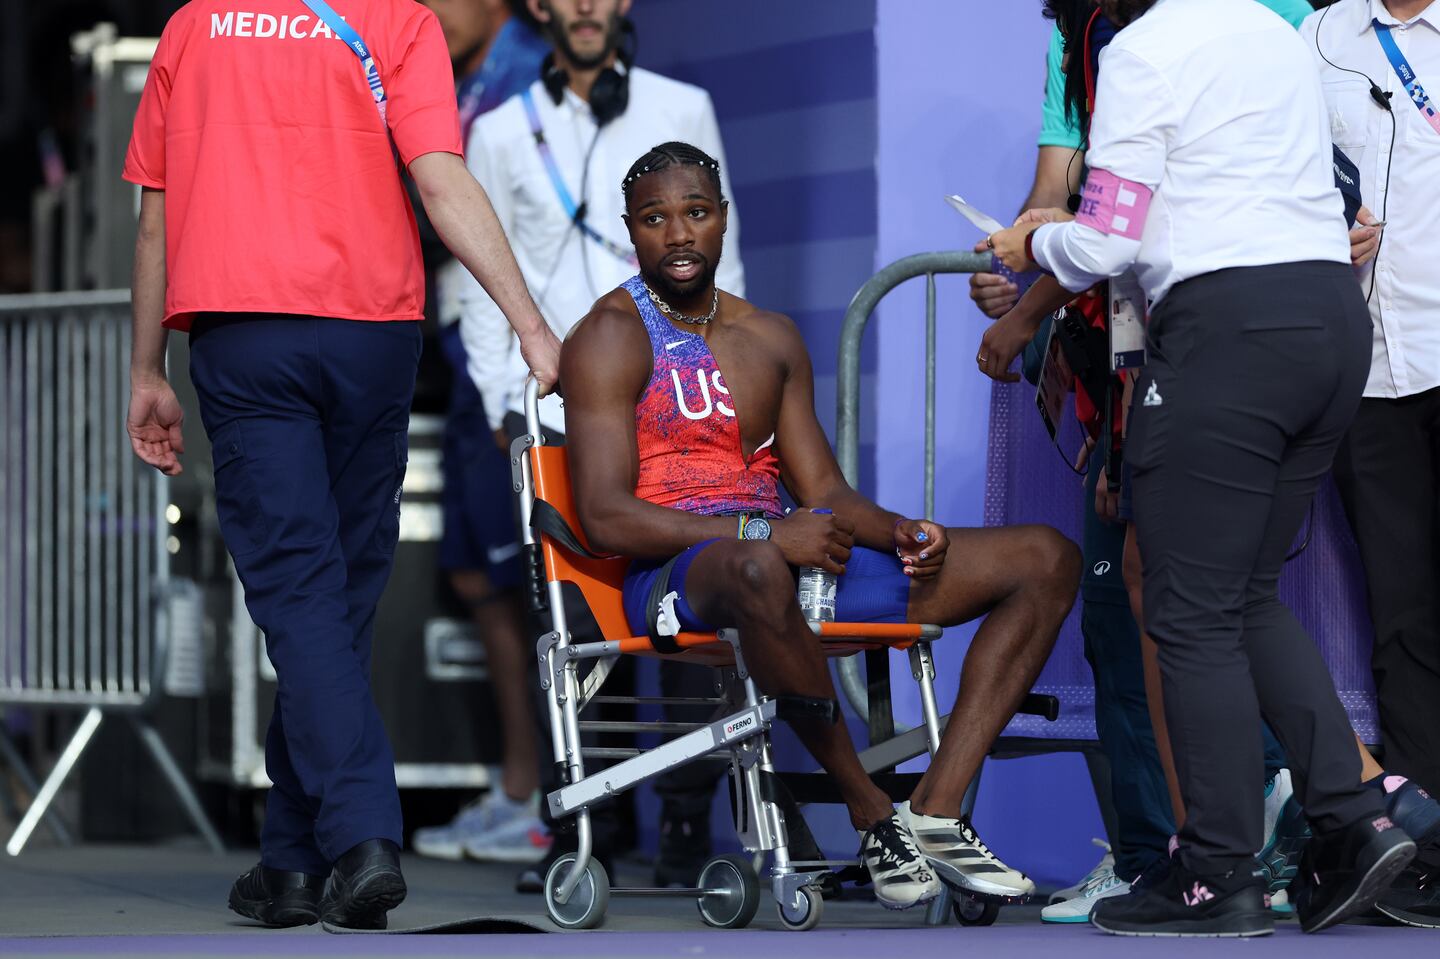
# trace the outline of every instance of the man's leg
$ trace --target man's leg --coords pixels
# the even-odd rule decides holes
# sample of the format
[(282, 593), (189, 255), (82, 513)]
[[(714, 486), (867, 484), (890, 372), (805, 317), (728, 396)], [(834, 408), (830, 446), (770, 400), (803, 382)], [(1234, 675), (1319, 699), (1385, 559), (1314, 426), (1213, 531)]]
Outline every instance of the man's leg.
[[(765, 694), (835, 701), (836, 694), (819, 641), (812, 635), (796, 600), (792, 575), (778, 548), (771, 543), (718, 540), (697, 554), (685, 578), (686, 600), (698, 616), (717, 627), (738, 627), (745, 665)], [(802, 716), (788, 721), (811, 754), (834, 777), (855, 828), (864, 830), (892, 814), (891, 803), (863, 769), (843, 722)]]
[(1095, 456), (1087, 478), (1086, 495), (1082, 500), (1084, 571), (1081, 587), (1082, 601), (1081, 624), (1085, 653), (1095, 677), (1097, 735), (1110, 761), (1111, 788), (1117, 821), (1114, 855), (1116, 876), (1127, 883), (1134, 880), (1149, 866), (1168, 855), (1167, 848), (1174, 826), (1147, 706), (1139, 632), (1129, 608), (1122, 575), (1125, 525), (1103, 522), (1092, 505), (1103, 457)]
[[(776, 545), (763, 541), (717, 540), (681, 557), (690, 563), (683, 573), (685, 603), (701, 621), (716, 627), (737, 627), (746, 667), (761, 690), (772, 697), (790, 697), (827, 703), (832, 707), (828, 717), (800, 709), (786, 720), (812, 755), (833, 778), (856, 828), (863, 831), (860, 854), (874, 884), (877, 900), (888, 908), (906, 908), (931, 900), (941, 892), (940, 883), (917, 848), (907, 824), (864, 770), (839, 714), (835, 691), (820, 641), (811, 633), (797, 602), (793, 574)], [(673, 576), (683, 575), (678, 563)]]
[(1335, 478), (1363, 560), (1375, 637), (1372, 665), (1376, 688), (1385, 769), (1407, 777), (1440, 796), (1440, 602), (1437, 598), (1440, 569), (1437, 526), (1440, 514), (1440, 389), (1418, 395), (1399, 399), (1365, 399), (1343, 441), (1335, 465)]
[[(282, 717), (270, 739), (272, 776), (284, 786), (274, 799), (278, 821), (309, 815), (316, 851), (327, 864), (366, 838), (400, 839), (400, 814), (389, 749), (368, 685), (365, 662), (357, 652), (347, 588), (348, 573), (342, 548), (339, 511), (331, 491), (322, 414), (315, 319), (229, 319), (201, 323), (191, 345), (192, 374), (215, 455), (217, 508), (222, 530), (246, 592), (247, 608), (264, 633), (278, 679), (277, 707)], [(293, 851), (307, 847), (302, 836), (280, 835), (270, 823), (262, 837), (262, 861), (278, 869), (314, 869), (315, 861)]]
[(1048, 526), (949, 530), (950, 546), (938, 576), (912, 584), (907, 619), (912, 622), (954, 625), (985, 616), (971, 643), (963, 664), (959, 692), (939, 749), (910, 799), (911, 809), (920, 814), (951, 819), (959, 819), (964, 793), (985, 755), (1030, 690), (1053, 649), (1058, 632), (1075, 599), (1081, 572), (1081, 553), (1073, 543)]

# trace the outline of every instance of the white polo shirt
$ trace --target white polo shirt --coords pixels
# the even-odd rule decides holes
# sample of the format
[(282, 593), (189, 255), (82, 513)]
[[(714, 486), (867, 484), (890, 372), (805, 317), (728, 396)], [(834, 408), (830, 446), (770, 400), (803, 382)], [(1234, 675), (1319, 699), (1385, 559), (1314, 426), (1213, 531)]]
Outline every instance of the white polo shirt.
[(1158, 302), (1177, 282), (1227, 268), (1313, 260), (1350, 262), (1342, 198), (1334, 185), (1329, 125), (1320, 88), (1304, 42), (1286, 21), (1253, 0), (1160, 0), (1151, 10), (1121, 31), (1102, 54), (1088, 160), (1091, 170), (1081, 214), (1074, 222), (1042, 226), (1033, 237), (1035, 259), (1069, 290), (1080, 291), (1133, 266), (1151, 302)]
[[(630, 72), (628, 109), (597, 133), (590, 106), (567, 87), (558, 106), (538, 80), (529, 88), (544, 134), (571, 197), (581, 203), (583, 182), (588, 223), (604, 237), (633, 253), (625, 226), (621, 182), (632, 164), (653, 147), (669, 140), (688, 142), (716, 158), (720, 165), (723, 193), (731, 200), (724, 254), (717, 269), (716, 286), (738, 296), (744, 296), (744, 280), (739, 251), (739, 222), (713, 106), (708, 94), (701, 89), (636, 67)], [(489, 195), (533, 298), (547, 322), (561, 338), (592, 308), (593, 302), (634, 275), (638, 268), (586, 237), (571, 222), (539, 152), (521, 98), (516, 96), (474, 122), (466, 152), (468, 166)], [(482, 396), (492, 427), (497, 427), (507, 410), (521, 412), (527, 367), (505, 317), (466, 270), (453, 277), (471, 376)], [(548, 428), (563, 430), (561, 398), (553, 395), (541, 401), (541, 417)], [(593, 140), (596, 144), (585, 176), (585, 155)]]
[[(1378, 40), (1373, 20), (1392, 25), (1391, 35), (1431, 97), (1440, 96), (1440, 1), (1403, 24), (1378, 0), (1340, 0), (1321, 21), (1319, 13), (1307, 19), (1300, 31), (1320, 72), (1333, 140), (1360, 168), (1362, 200), (1375, 216), (1387, 218), (1379, 257), (1361, 272), (1362, 287), (1370, 294), (1369, 304), (1374, 330), (1371, 372), (1365, 391), (1367, 397), (1398, 398), (1440, 387), (1440, 136), (1411, 101)], [(1395, 126), (1393, 154), (1391, 116), (1370, 98), (1368, 79), (1338, 68), (1360, 71), (1390, 95)], [(1387, 166), (1389, 170), (1388, 203), (1386, 187)]]

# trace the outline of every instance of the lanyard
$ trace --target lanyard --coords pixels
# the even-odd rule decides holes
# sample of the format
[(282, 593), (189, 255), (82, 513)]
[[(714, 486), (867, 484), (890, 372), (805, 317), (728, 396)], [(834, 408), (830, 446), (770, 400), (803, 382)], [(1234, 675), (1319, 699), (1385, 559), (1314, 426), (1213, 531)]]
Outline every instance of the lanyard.
[(583, 235), (617, 258), (634, 266), (638, 266), (638, 260), (632, 252), (603, 236), (590, 226), (567, 188), (550, 146), (546, 140), (531, 90), (527, 88), (520, 94), (528, 118), (530, 129), (558, 198), (568, 217), (580, 230)]
[(1407, 60), (1392, 35), (1390, 26), (1374, 20), (1376, 35), (1394, 70), (1402, 82), (1410, 98), (1425, 120), (1436, 132), (1440, 135), (1440, 116)]
[(320, 19), (357, 55), (365, 72), (368, 85), (374, 99), (383, 124), (387, 124), (387, 98), (373, 57), (364, 41), (352, 27), (324, 0), (301, 0), (309, 9)]

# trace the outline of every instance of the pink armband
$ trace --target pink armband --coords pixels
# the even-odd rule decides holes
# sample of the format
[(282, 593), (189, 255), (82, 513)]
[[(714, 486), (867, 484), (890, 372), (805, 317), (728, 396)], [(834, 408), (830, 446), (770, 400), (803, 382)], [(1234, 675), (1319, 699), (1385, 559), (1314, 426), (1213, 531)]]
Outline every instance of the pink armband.
[(1123, 179), (1105, 170), (1093, 169), (1089, 174), (1076, 218), (1077, 222), (1107, 235), (1118, 236), (1137, 241), (1141, 239), (1153, 193), (1151, 189), (1141, 184)]

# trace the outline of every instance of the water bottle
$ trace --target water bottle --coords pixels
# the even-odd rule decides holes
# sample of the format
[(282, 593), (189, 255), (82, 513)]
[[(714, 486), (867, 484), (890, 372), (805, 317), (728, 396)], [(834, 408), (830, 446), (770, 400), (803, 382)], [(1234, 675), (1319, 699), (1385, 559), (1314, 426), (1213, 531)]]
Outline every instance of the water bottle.
[[(812, 621), (831, 622), (835, 621), (835, 600), (837, 580), (836, 575), (818, 567), (805, 567), (800, 570), (798, 590), (798, 602), (806, 619)], [(834, 511), (827, 509), (816, 509), (811, 512), (829, 514)]]

